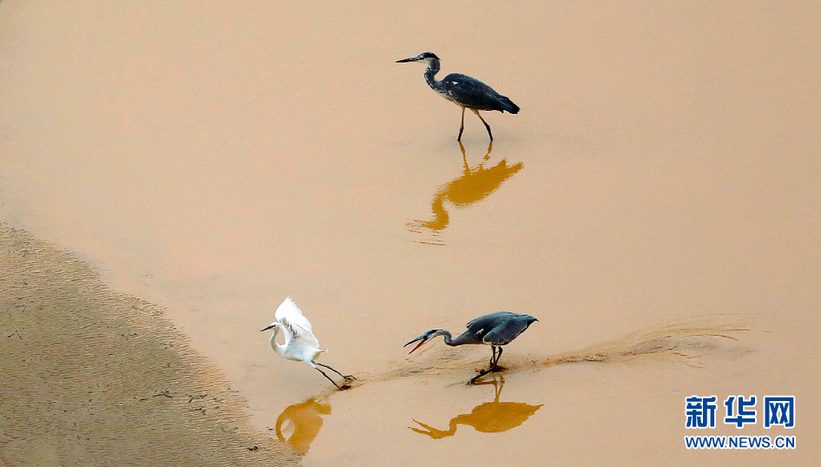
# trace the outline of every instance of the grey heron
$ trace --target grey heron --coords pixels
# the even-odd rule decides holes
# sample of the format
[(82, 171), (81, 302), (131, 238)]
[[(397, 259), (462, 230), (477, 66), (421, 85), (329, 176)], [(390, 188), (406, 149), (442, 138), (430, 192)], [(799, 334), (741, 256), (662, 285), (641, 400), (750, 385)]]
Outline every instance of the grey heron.
[(435, 91), (446, 99), (454, 103), (462, 108), (461, 124), (457, 140), (460, 141), (464, 127), (464, 118), (465, 108), (469, 109), (477, 115), (485, 126), (491, 141), (493, 140), (491, 129), (479, 113), (480, 110), (487, 111), (497, 110), (501, 112), (507, 111), (512, 114), (518, 113), (520, 108), (507, 97), (499, 94), (488, 85), (474, 78), (458, 73), (448, 74), (442, 81), (437, 81), (434, 76), (440, 69), (440, 58), (431, 52), (425, 52), (414, 57), (398, 60), (397, 63), (414, 62), (424, 62), (427, 66), (424, 75), (427, 84)]
[[(318, 340), (313, 333), (311, 324), (289, 296), (279, 306), (275, 313), (276, 321), (260, 331), (263, 332), (270, 329), (274, 330), (270, 339), (271, 346), (278, 356), (295, 361), (302, 361), (319, 372), (334, 384), (338, 389), (343, 389), (338, 384), (316, 365), (332, 370), (346, 381), (354, 378), (350, 375), (344, 375), (330, 366), (316, 361), (320, 353), (329, 351), (325, 349), (320, 349)], [(276, 338), (280, 329), (283, 330), (285, 340), (283, 345), (277, 343)]]
[(468, 383), (472, 383), (481, 377), (497, 369), (498, 362), (502, 354), (502, 347), (512, 341), (528, 328), (532, 323), (539, 320), (535, 317), (525, 314), (520, 314), (504, 311), (498, 311), (474, 319), (466, 324), (467, 330), (456, 338), (452, 338), (450, 331), (442, 329), (434, 329), (427, 331), (406, 344), (405, 347), (414, 343), (419, 342), (409, 353), (410, 354), (432, 338), (439, 336), (444, 336), (444, 342), (450, 346), (457, 346), (467, 344), (481, 344), (490, 345), (492, 349), (492, 355), (489, 368), (472, 378)]

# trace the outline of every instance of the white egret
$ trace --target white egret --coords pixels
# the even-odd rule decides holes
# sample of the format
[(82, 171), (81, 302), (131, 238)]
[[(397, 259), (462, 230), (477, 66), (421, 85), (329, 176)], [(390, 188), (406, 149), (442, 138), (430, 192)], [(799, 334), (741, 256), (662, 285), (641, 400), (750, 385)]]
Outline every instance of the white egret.
[[(290, 297), (287, 297), (275, 312), (276, 321), (260, 331), (273, 330), (270, 340), (271, 347), (278, 355), (284, 358), (295, 361), (302, 361), (319, 372), (334, 384), (338, 389), (343, 389), (323, 371), (317, 365), (327, 368), (341, 376), (346, 381), (354, 379), (351, 375), (344, 375), (328, 365), (315, 361), (320, 353), (329, 351), (325, 349), (320, 349), (318, 340), (313, 333), (311, 324), (295, 304)], [(280, 329), (282, 328), (285, 340), (283, 346), (277, 343), (276, 338)]]

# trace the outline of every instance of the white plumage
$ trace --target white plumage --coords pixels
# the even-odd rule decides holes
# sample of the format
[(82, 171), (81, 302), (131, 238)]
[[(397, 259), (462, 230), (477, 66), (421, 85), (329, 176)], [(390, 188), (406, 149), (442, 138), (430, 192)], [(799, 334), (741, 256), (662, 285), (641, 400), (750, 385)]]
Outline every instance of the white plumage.
[[(323, 371), (317, 365), (327, 368), (342, 376), (346, 381), (354, 378), (349, 375), (344, 375), (327, 365), (315, 361), (319, 354), (328, 350), (319, 348), (319, 343), (313, 332), (311, 324), (289, 296), (279, 306), (275, 313), (276, 321), (262, 330), (274, 329), (270, 339), (271, 348), (281, 357), (295, 361), (302, 361), (319, 372), (334, 384), (337, 388), (342, 389), (339, 385)], [(276, 339), (280, 328), (283, 330), (284, 344), (277, 344)]]

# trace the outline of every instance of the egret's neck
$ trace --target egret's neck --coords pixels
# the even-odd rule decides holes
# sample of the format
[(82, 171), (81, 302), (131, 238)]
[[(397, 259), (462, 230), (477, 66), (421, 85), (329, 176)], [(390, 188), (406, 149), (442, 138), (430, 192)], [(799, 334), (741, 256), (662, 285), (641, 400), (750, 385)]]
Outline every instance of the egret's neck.
[[(273, 350), (281, 357), (285, 357), (284, 353), (286, 345), (281, 345), (276, 342), (276, 338), (278, 334), (279, 330), (279, 326), (273, 328), (273, 332), (270, 339), (270, 343)], [(286, 341), (287, 339), (287, 331), (286, 333)]]

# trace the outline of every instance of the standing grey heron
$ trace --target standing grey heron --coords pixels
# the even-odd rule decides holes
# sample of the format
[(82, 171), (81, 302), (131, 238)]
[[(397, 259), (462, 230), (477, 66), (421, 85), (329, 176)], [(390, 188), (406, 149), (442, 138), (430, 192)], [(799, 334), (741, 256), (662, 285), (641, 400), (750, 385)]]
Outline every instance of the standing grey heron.
[(468, 383), (473, 383), (482, 376), (498, 369), (497, 365), (502, 353), (502, 347), (512, 341), (528, 328), (532, 323), (539, 320), (535, 317), (525, 314), (520, 314), (504, 311), (499, 311), (476, 318), (466, 324), (467, 330), (456, 338), (452, 338), (450, 331), (442, 329), (431, 329), (408, 343), (404, 347), (414, 343), (419, 342), (409, 353), (410, 354), (432, 338), (442, 335), (446, 344), (450, 346), (457, 346), (467, 344), (481, 344), (490, 345), (492, 349), (492, 355), (489, 368), (472, 378)]
[(447, 75), (442, 81), (438, 81), (433, 77), (440, 69), (440, 59), (433, 52), (425, 52), (414, 57), (398, 60), (397, 63), (414, 62), (424, 62), (427, 66), (424, 75), (427, 84), (435, 91), (446, 99), (454, 103), (462, 108), (461, 124), (457, 140), (460, 141), (464, 127), (464, 117), (465, 109), (468, 108), (478, 116), (486, 128), (491, 141), (493, 140), (490, 126), (484, 120), (479, 113), (480, 110), (487, 111), (497, 110), (501, 112), (507, 111), (512, 114), (518, 113), (520, 108), (508, 98), (499, 94), (489, 86), (478, 80), (462, 74), (454, 73)]
[[(329, 351), (325, 349), (320, 349), (318, 340), (313, 334), (311, 324), (291, 299), (287, 297), (275, 312), (276, 321), (260, 331), (263, 332), (270, 329), (274, 329), (270, 339), (271, 346), (278, 355), (284, 358), (295, 361), (302, 361), (319, 372), (334, 384), (338, 389), (343, 389), (323, 371), (317, 365), (327, 368), (338, 374), (346, 381), (354, 378), (350, 375), (344, 375), (328, 365), (315, 361), (320, 353)], [(280, 328), (284, 331), (285, 342), (283, 346), (275, 341)]]

